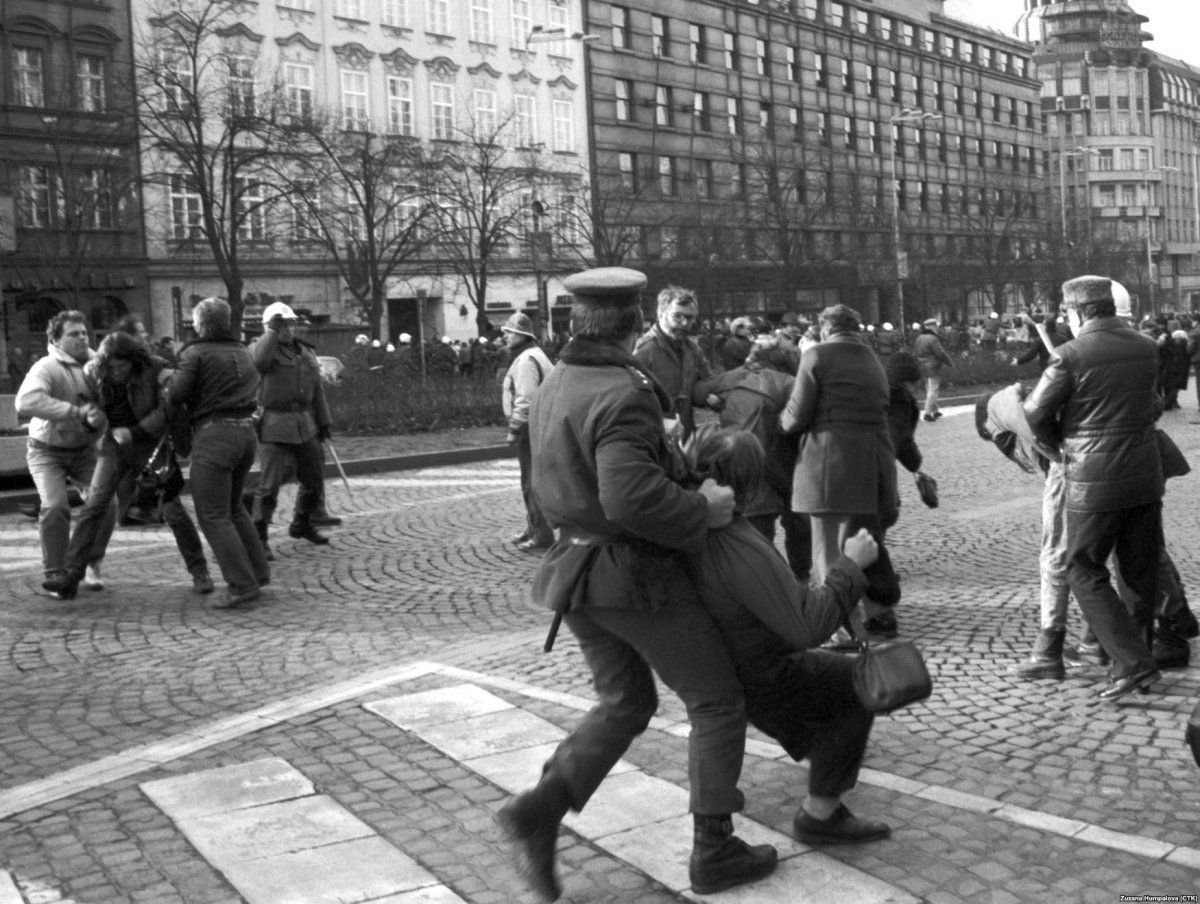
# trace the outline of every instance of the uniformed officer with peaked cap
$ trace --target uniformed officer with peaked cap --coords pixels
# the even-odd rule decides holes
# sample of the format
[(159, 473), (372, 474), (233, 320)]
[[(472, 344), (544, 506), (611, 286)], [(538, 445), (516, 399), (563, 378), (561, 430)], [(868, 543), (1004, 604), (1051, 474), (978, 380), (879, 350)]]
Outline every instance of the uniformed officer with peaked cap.
[(663, 428), (664, 394), (630, 354), (643, 325), (639, 294), (647, 282), (643, 273), (609, 266), (576, 274), (564, 282), (573, 295), (572, 338), (533, 401), (530, 421), (533, 450), (533, 486), (546, 518), (560, 536), (543, 558), (533, 582), (534, 600), (557, 613), (576, 637), (593, 676), (599, 702), (549, 758), (538, 786), (513, 798), (498, 814), (525, 880), (548, 901), (562, 893), (553, 865), (557, 828), (566, 811), (581, 808), (658, 709), (653, 670), (686, 704), (692, 726), (689, 743), (690, 805), (697, 829), (689, 868), (693, 891), (707, 894), (765, 876), (775, 868), (776, 852), (769, 846), (749, 847), (732, 833), (731, 814), (742, 809), (744, 799), (737, 787), (744, 752), (745, 722), (743, 692), (716, 625), (702, 607), (685, 568), (683, 552), (732, 519), (732, 493), (708, 480), (697, 491), (683, 488)]

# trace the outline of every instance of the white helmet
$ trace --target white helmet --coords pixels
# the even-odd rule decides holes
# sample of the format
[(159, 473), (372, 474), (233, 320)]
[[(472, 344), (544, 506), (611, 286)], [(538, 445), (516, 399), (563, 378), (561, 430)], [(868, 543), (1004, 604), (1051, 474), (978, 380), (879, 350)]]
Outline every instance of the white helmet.
[(401, 344), (412, 344), (412, 336), (407, 333), (400, 333), (398, 339)]
[(282, 302), (273, 302), (264, 309), (262, 316), (262, 321), (264, 325), (268, 324), (277, 316), (284, 320), (296, 321), (298, 317), (290, 306)]

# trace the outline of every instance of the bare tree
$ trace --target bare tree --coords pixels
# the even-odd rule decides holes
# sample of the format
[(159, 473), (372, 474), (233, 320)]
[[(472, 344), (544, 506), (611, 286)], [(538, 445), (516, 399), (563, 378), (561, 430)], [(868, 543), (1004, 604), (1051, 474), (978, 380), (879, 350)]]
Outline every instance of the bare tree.
[[(146, 182), (159, 188), (170, 204), (168, 241), (180, 251), (209, 255), (222, 281), (238, 327), (243, 309), (244, 265), (247, 248), (268, 241), (267, 212), (279, 194), (265, 177), (275, 153), (273, 146), (280, 127), (283, 99), (273, 92), (260, 92), (255, 86), (271, 83), (257, 63), (256, 44), (240, 21), (241, 0), (159, 0), (148, 20), (148, 29), (138, 37), (135, 65), (140, 102), (139, 121), (147, 158)], [(303, 118), (307, 113), (294, 98), (290, 114)]]

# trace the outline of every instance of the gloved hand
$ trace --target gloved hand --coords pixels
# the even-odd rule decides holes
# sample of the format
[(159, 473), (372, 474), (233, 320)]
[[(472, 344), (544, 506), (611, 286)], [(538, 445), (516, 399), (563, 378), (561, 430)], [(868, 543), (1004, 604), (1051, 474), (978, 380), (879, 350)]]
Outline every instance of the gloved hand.
[(331, 428), (327, 425), (318, 427), (317, 435), (320, 442), (325, 442), (331, 439)]

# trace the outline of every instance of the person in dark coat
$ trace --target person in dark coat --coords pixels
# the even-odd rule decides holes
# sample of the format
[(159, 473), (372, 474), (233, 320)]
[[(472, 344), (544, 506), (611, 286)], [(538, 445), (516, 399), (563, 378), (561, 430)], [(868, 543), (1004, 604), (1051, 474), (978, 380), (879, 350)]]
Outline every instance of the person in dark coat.
[(944, 367), (953, 367), (953, 360), (943, 348), (938, 332), (938, 321), (933, 317), (923, 323), (913, 345), (913, 354), (919, 365), (925, 381), (926, 392), (923, 419), (930, 422), (942, 418), (939, 405), (940, 388)]
[(1187, 333), (1180, 328), (1159, 337), (1159, 377), (1160, 389), (1164, 402), (1164, 410), (1179, 410), (1178, 394), (1187, 387), (1190, 364)]
[(727, 371), (740, 367), (745, 363), (751, 351), (753, 343), (751, 337), (751, 320), (747, 317), (739, 317), (734, 319), (730, 325), (730, 333), (719, 346), (718, 350), (719, 358), (722, 368)]
[(562, 894), (554, 866), (558, 826), (568, 810), (580, 811), (637, 735), (644, 731), (657, 708), (655, 674), (685, 702), (691, 723), (689, 763), (690, 805), (696, 830), (688, 872), (693, 892), (708, 894), (766, 876), (776, 867), (777, 853), (771, 846), (749, 846), (732, 833), (732, 814), (741, 810), (745, 799), (737, 786), (745, 745), (745, 706), (742, 688), (718, 627), (701, 607), (684, 552), (701, 544), (708, 530), (728, 525), (733, 513), (733, 491), (706, 480), (695, 491), (680, 485), (687, 472), (663, 433), (663, 413), (670, 401), (631, 353), (643, 321), (638, 296), (646, 281), (643, 274), (624, 268), (602, 268), (570, 276), (564, 284), (573, 295), (572, 337), (533, 400), (530, 421), (533, 455), (533, 485), (548, 523), (559, 531), (554, 545), (542, 558), (531, 587), (535, 602), (553, 610), (576, 637), (592, 673), (599, 701), (552, 754), (536, 787), (513, 797), (497, 814), (523, 877), (547, 901)]
[[(1024, 403), (1025, 414), (1037, 438), (1048, 447), (1060, 449), (1064, 465), (1068, 582), (1089, 624), (1113, 662), (1109, 685), (1097, 694), (1101, 699), (1112, 700), (1152, 685), (1160, 675), (1150, 648), (1162, 537), (1161, 502), (1165, 485), (1154, 424), (1156, 416), (1157, 349), (1153, 340), (1133, 330), (1116, 315), (1111, 279), (1085, 275), (1063, 285), (1063, 302), (1075, 339), (1057, 348), (1037, 386)], [(1104, 561), (1115, 550), (1121, 574), (1140, 599), (1137, 613), (1128, 612), (1111, 581)]]
[[(1059, 331), (1057, 317), (1048, 314), (1040, 321), (1040, 325), (1044, 326), (1045, 338), (1041, 336), (1042, 331), (1038, 329), (1037, 336), (1030, 343), (1030, 347), (1020, 355), (1013, 358), (1011, 363), (1015, 366), (1020, 366), (1037, 359), (1040, 370), (1044, 370), (1049, 362), (1051, 351), (1069, 340), (1068, 336)], [(1026, 314), (1021, 314), (1022, 320), (1030, 330), (1036, 330), (1039, 324), (1037, 319)]]

